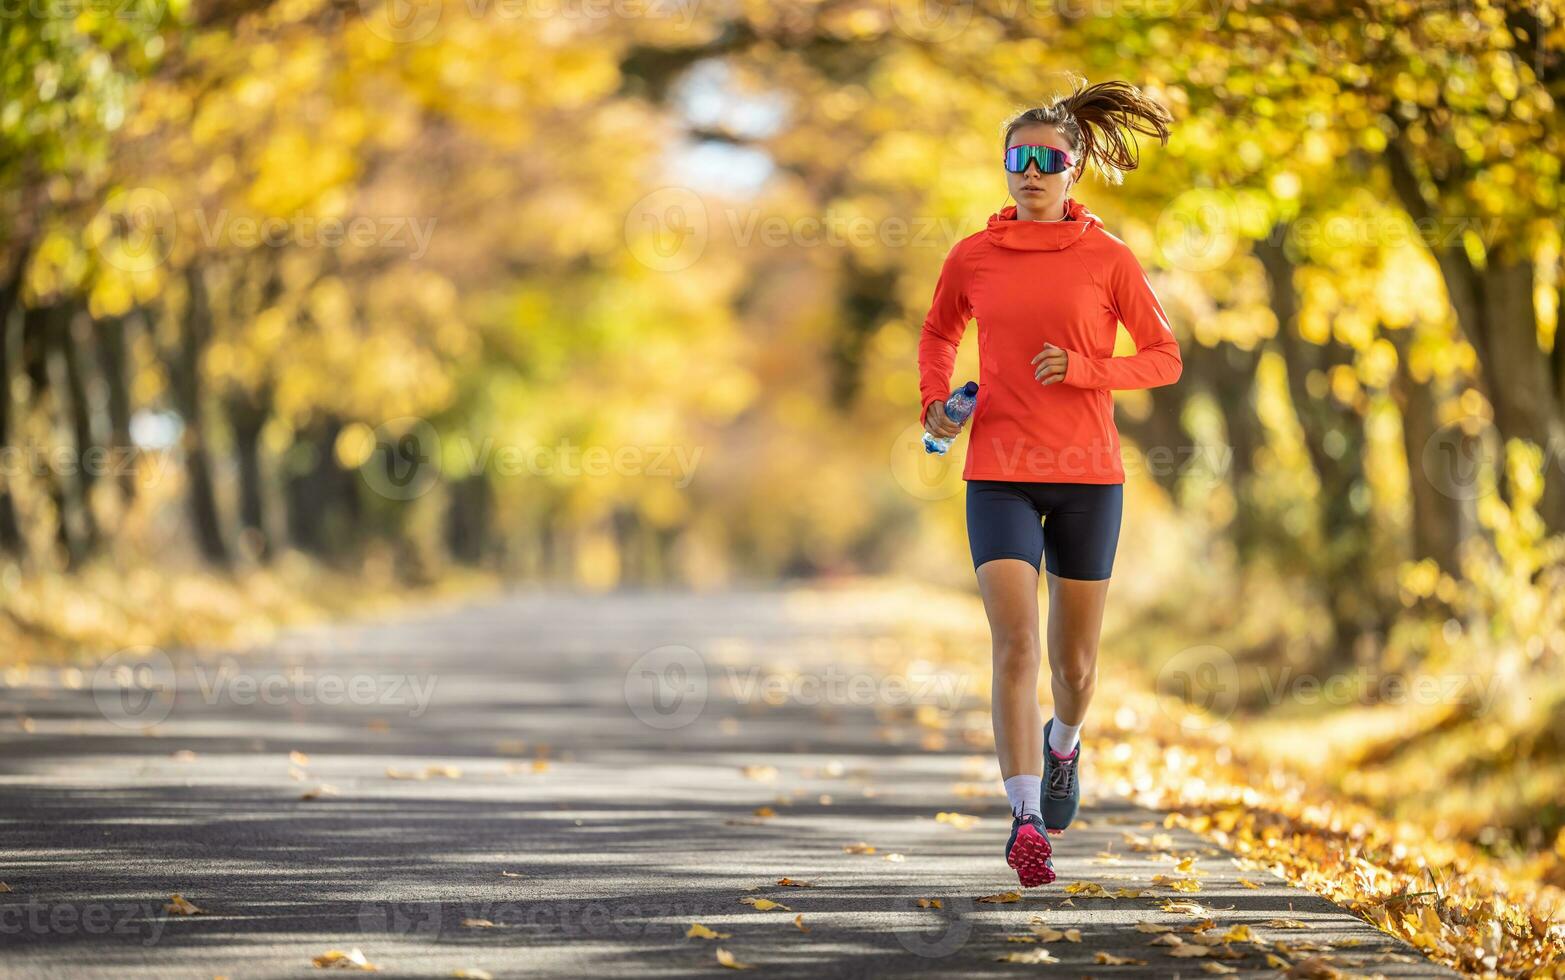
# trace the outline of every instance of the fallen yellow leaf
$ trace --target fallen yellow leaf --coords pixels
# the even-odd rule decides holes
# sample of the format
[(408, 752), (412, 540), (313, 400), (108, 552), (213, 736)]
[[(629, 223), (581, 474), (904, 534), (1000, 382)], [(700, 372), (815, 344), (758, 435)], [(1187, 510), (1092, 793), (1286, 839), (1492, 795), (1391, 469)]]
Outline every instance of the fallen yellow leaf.
[(739, 899), (742, 904), (750, 905), (759, 911), (769, 911), (774, 910), (793, 911), (788, 907), (780, 903), (764, 898), (752, 897), (747, 896)]
[(312, 959), (312, 964), (318, 968), (356, 969), (366, 971), (380, 971), (380, 967), (368, 961), (360, 949), (355, 948), (346, 952), (339, 950), (330, 950)]
[(686, 938), (717, 939), (723, 939), (730, 938), (732, 934), (717, 932), (700, 923), (692, 923), (686, 933)]
[(794, 887), (814, 887), (812, 882), (798, 880), (786, 877), (778, 879), (777, 884), (781, 886)]
[(937, 822), (947, 824), (962, 830), (972, 829), (980, 822), (980, 818), (976, 816), (957, 812), (938, 812), (935, 818)]
[(998, 904), (1019, 902), (1022, 897), (1021, 893), (1013, 891), (977, 898), (977, 902), (981, 903)]
[(808, 933), (810, 930), (804, 923), (802, 913), (801, 914), (797, 914), (794, 920), (794, 925), (802, 932)]
[(190, 916), (206, 914), (204, 910), (198, 907), (179, 894), (173, 894), (164, 908), (165, 912), (171, 915)]
[(721, 965), (728, 968), (739, 970), (752, 968), (751, 965), (740, 962), (726, 949), (720, 947), (715, 950), (717, 962)]
[(996, 961), (1029, 964), (1060, 963), (1045, 947), (1039, 947), (1029, 950), (1004, 954), (996, 957)]
[(1102, 951), (1097, 951), (1094, 958), (1094, 962), (1100, 965), (1126, 965), (1137, 966), (1146, 965), (1146, 961), (1135, 959), (1130, 957), (1120, 956)]

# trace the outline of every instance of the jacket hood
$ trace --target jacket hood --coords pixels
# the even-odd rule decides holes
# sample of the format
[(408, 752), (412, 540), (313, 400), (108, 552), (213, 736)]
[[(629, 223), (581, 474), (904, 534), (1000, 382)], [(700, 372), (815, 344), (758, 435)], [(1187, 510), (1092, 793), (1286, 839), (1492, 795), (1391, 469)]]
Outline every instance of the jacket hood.
[(1079, 202), (1067, 197), (1065, 204), (1066, 218), (1059, 221), (1016, 220), (1016, 204), (1008, 205), (988, 218), (986, 234), (989, 241), (998, 246), (1015, 250), (1034, 251), (1056, 251), (1065, 249), (1081, 240), (1092, 226), (1104, 227), (1102, 221)]

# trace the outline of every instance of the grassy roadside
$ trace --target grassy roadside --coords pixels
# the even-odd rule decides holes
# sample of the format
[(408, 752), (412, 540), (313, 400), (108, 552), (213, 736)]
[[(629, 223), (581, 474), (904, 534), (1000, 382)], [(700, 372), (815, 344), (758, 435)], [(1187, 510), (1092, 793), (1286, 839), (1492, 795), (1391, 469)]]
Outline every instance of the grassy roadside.
[(103, 561), (72, 572), (22, 573), (14, 567), (0, 568), (0, 669), (22, 670), (31, 665), (79, 664), (132, 647), (182, 648), (199, 647), (241, 648), (263, 642), (281, 628), (390, 610), (455, 596), (483, 594), (499, 587), (493, 575), (452, 570), (426, 586), (401, 583), (388, 566), (368, 563), (353, 572), (329, 569), (296, 555), (287, 555), (268, 566), (219, 576), (198, 567), (172, 570), (147, 564), (125, 567)]

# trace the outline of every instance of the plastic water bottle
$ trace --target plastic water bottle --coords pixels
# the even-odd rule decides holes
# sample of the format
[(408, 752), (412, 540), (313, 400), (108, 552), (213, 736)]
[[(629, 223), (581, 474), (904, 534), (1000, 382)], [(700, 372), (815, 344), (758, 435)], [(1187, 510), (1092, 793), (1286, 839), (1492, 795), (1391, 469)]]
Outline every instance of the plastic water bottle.
[[(970, 381), (963, 386), (953, 391), (945, 403), (945, 414), (952, 421), (960, 424), (970, 416), (976, 407), (976, 398), (979, 387), (976, 382)], [(946, 454), (955, 437), (938, 438), (926, 431), (923, 437), (925, 453)]]

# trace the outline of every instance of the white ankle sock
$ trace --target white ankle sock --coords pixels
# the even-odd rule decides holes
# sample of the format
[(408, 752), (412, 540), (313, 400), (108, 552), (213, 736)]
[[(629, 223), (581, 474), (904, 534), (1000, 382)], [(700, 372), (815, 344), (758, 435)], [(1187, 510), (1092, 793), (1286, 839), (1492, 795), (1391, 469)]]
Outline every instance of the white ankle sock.
[(1055, 715), (1049, 727), (1049, 748), (1057, 757), (1069, 757), (1077, 744), (1082, 725), (1066, 725)]
[(1041, 776), (1024, 774), (1004, 779), (1004, 786), (1011, 805), (1013, 816), (1032, 815), (1041, 817)]

